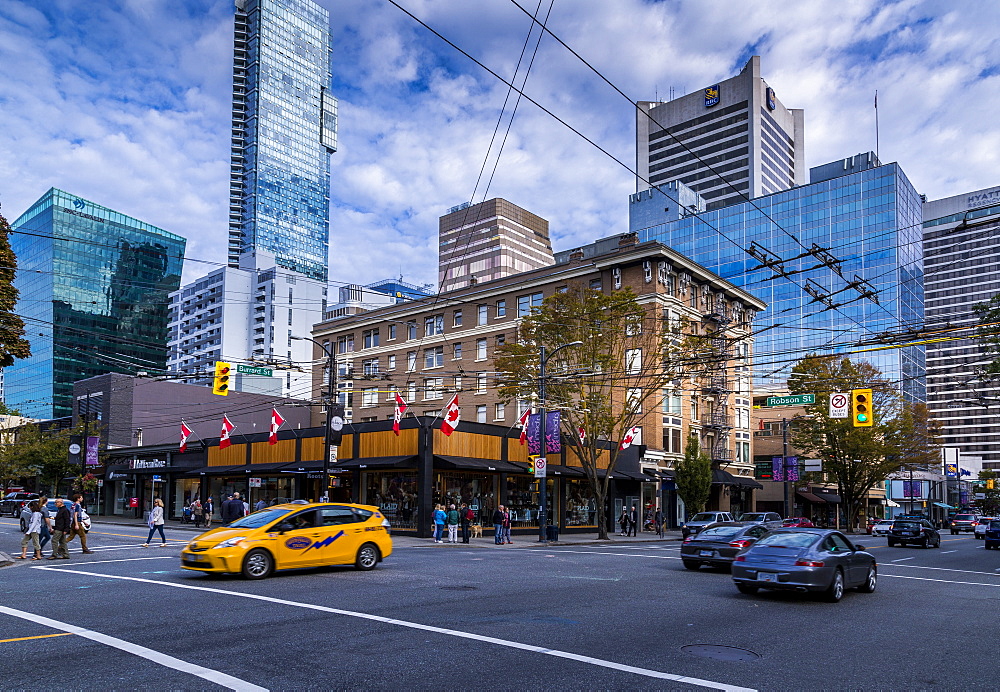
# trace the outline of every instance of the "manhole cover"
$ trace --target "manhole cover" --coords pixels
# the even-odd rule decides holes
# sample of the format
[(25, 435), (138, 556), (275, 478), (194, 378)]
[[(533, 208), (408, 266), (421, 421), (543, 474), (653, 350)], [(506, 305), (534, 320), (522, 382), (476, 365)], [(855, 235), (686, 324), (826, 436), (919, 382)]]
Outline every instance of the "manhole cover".
[(461, 591), (471, 591), (478, 590), (478, 588), (473, 586), (444, 586), (439, 588), (442, 590)]
[(688, 645), (681, 647), (681, 651), (697, 656), (716, 660), (731, 661), (750, 661), (757, 660), (761, 656), (749, 650), (735, 647), (716, 645)]

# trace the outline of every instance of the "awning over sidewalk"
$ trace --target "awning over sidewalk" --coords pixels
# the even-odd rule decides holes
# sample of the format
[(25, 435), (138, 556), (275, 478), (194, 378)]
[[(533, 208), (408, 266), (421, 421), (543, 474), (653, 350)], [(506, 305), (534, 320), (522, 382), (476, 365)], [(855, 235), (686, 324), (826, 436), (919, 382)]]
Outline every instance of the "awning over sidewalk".
[(884, 501), (886, 506), (893, 508), (899, 508), (900, 506), (899, 504), (888, 498), (884, 498), (886, 499)]
[(765, 487), (752, 478), (741, 476), (737, 476), (733, 476), (736, 482), (736, 485), (746, 488), (757, 489), (762, 489)]
[(796, 494), (800, 497), (808, 502), (816, 504), (822, 504), (826, 502), (824, 499), (812, 493), (799, 491)]
[(740, 487), (763, 489), (763, 486), (753, 479), (745, 477), (738, 477), (722, 469), (712, 469), (712, 484), (717, 484)]
[(445, 456), (435, 455), (435, 466), (465, 470), (494, 471), (498, 472), (521, 473), (526, 473), (525, 469), (512, 463), (498, 460), (463, 457)]
[[(955, 509), (957, 508), (946, 503), (940, 502), (933, 502), (933, 505), (940, 508), (947, 509)], [(898, 507), (900, 505), (894, 505)]]
[(335, 468), (348, 469), (407, 468), (416, 468), (416, 461), (417, 457), (413, 455), (405, 456), (380, 457), (352, 459), (334, 464)]
[(838, 494), (830, 493), (826, 493), (816, 492), (815, 495), (820, 498), (824, 501), (831, 504), (841, 504), (841, 499)]

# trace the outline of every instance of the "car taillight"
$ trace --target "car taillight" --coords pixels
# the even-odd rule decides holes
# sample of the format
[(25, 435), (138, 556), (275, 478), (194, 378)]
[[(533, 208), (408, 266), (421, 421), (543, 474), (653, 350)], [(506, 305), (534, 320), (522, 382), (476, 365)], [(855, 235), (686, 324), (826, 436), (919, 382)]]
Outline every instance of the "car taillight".
[(692, 542), (694, 538), (694, 536), (692, 535), (690, 535), (684, 539), (683, 542), (684, 543), (686, 544)]
[(823, 567), (825, 562), (821, 561), (817, 561), (805, 560), (801, 559), (794, 562), (795, 566), (812, 567)]
[(745, 556), (741, 555), (734, 557), (734, 561), (742, 562), (746, 560)]
[(754, 542), (748, 539), (739, 539), (730, 542), (729, 545), (732, 547), (740, 548), (744, 548), (748, 546)]

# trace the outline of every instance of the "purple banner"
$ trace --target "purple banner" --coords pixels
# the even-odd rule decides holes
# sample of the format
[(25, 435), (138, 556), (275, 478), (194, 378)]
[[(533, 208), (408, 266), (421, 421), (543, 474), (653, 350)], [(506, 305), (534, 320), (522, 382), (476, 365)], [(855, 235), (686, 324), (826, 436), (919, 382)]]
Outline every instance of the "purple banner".
[(909, 481), (911, 480), (905, 480), (902, 482), (903, 486), (903, 498), (918, 498), (922, 497), (921, 481), (917, 480)]
[(800, 481), (799, 474), (798, 456), (791, 456), (786, 458), (785, 471), (786, 476), (785, 480), (795, 482)]
[[(561, 452), (560, 435), (561, 416), (559, 411), (546, 412), (546, 454)], [(541, 454), (539, 438), (541, 423), (540, 414), (531, 414), (528, 419), (526, 430), (529, 454)]]
[(782, 482), (785, 480), (784, 473), (783, 457), (777, 456), (772, 458), (772, 480)]
[(86, 439), (86, 466), (95, 466), (99, 464), (98, 452), (99, 448), (100, 438), (99, 436), (88, 436)]

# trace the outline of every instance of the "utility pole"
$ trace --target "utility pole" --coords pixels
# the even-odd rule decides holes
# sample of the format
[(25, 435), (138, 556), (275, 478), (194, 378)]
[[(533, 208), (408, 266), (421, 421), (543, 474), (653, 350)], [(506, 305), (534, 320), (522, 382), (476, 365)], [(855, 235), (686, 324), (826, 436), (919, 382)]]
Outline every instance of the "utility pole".
[(783, 416), (782, 421), (782, 436), (783, 440), (782, 465), (784, 476), (784, 517), (787, 518), (791, 515), (790, 490), (790, 481), (788, 481), (788, 426), (789, 422), (787, 418)]
[[(557, 347), (547, 354), (544, 346), (540, 344), (539, 351), (540, 356), (539, 365), (539, 400), (540, 422), (539, 430), (540, 442), (540, 458), (545, 460), (545, 467), (547, 471), (546, 444), (545, 375), (545, 367), (548, 360), (560, 350), (569, 347), (582, 345), (583, 341), (574, 341)], [(547, 542), (547, 475), (536, 479), (539, 484), (539, 542)]]

